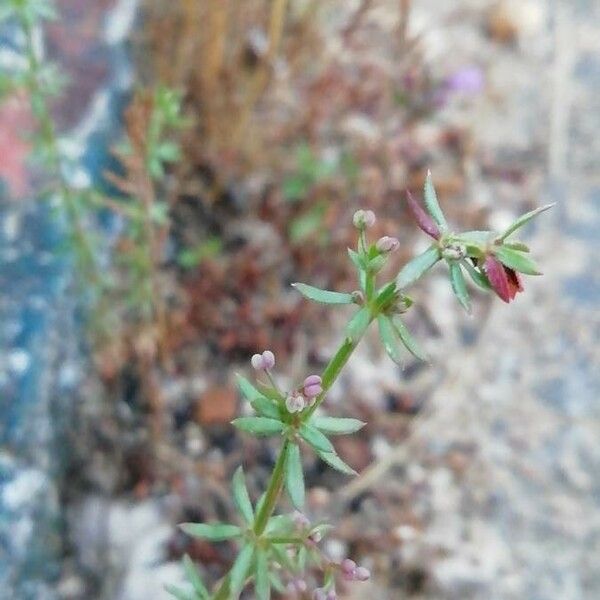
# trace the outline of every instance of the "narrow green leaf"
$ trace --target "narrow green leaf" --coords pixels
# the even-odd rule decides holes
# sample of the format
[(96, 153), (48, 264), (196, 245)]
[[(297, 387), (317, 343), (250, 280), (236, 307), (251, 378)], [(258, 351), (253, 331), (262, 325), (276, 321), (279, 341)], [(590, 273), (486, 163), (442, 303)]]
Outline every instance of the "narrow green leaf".
[(242, 548), (233, 565), (230, 572), (230, 578), (231, 600), (237, 599), (243, 588), (251, 566), (254, 554), (254, 548), (251, 544), (247, 544)]
[(412, 355), (423, 361), (429, 361), (426, 353), (422, 350), (420, 346), (412, 336), (402, 321), (399, 316), (395, 315), (392, 320), (395, 328), (403, 344)]
[(362, 336), (370, 324), (371, 316), (369, 308), (365, 306), (355, 313), (351, 320), (347, 324), (345, 332), (347, 337), (351, 339), (353, 342), (357, 342)]
[(325, 452), (317, 451), (317, 453), (321, 459), (334, 469), (342, 473), (349, 475), (357, 475), (356, 471), (348, 465), (334, 452)]
[(304, 573), (306, 569), (307, 557), (307, 549), (304, 545), (299, 548), (297, 555), (297, 568), (300, 573)]
[(464, 259), (460, 262), (466, 269), (470, 276), (473, 282), (481, 288), (487, 291), (491, 289), (491, 286), (486, 276), (474, 267), (469, 260)]
[(257, 387), (261, 394), (266, 397), (273, 400), (277, 403), (283, 399), (280, 393), (270, 385), (257, 380)]
[(542, 275), (535, 263), (527, 256), (521, 253), (506, 247), (500, 246), (495, 249), (494, 252), (497, 258), (506, 266), (516, 271), (530, 275)]
[(364, 427), (365, 423), (364, 422), (354, 418), (335, 417), (325, 416), (313, 416), (310, 422), (310, 424), (326, 434), (335, 435), (339, 435), (355, 433)]
[(312, 447), (317, 451), (328, 452), (336, 452), (333, 446), (326, 436), (313, 426), (303, 423), (300, 427), (299, 432), (303, 439)]
[(183, 564), (186, 575), (198, 597), (199, 600), (209, 600), (209, 593), (201, 578), (197, 568), (190, 557), (186, 554), (183, 559)]
[(285, 468), (285, 480), (286, 488), (295, 508), (301, 510), (304, 504), (305, 498), (305, 490), (303, 469), (302, 465), (300, 449), (296, 443), (291, 443), (289, 447)]
[(243, 468), (241, 466), (235, 471), (232, 482), (232, 490), (235, 504), (244, 521), (249, 525), (253, 524), (254, 518), (253, 509), (246, 486), (245, 481)]
[(553, 207), (556, 203), (552, 203), (533, 210), (521, 216), (514, 221), (501, 235), (497, 240), (502, 241), (505, 239), (517, 230), (525, 225), (534, 218), (538, 215), (548, 210)]
[(377, 318), (378, 322), (380, 339), (388, 355), (396, 364), (401, 365), (401, 357), (398, 346), (396, 333), (392, 324), (390, 318), (380, 313)]
[(424, 198), (427, 209), (430, 215), (438, 225), (442, 231), (446, 231), (448, 229), (448, 225), (439, 205), (436, 192), (433, 183), (431, 173), (429, 170), (425, 179), (424, 190)]
[(365, 265), (363, 263), (359, 254), (355, 251), (349, 248), (348, 247), (347, 251), (350, 258), (354, 265), (357, 269), (358, 271), (362, 271), (365, 269)]
[(521, 242), (517, 241), (513, 241), (515, 242), (504, 242), (503, 244), (504, 246), (516, 251), (528, 253), (530, 252), (530, 248), (525, 244)]
[(449, 260), (448, 263), (450, 271), (450, 276), (452, 289), (455, 295), (467, 313), (471, 314), (471, 305), (469, 296), (460, 264), (458, 262)]
[(286, 594), (287, 591), (281, 579), (277, 573), (269, 572), (269, 578), (271, 585), (275, 590), (281, 594)]
[(452, 235), (452, 239), (460, 243), (472, 244), (479, 247), (483, 246), (483, 247), (487, 246), (489, 242), (493, 232), (489, 231), (475, 230), (473, 231), (464, 232)]
[(439, 247), (434, 244), (421, 254), (417, 256), (407, 263), (401, 270), (396, 279), (396, 285), (398, 289), (403, 289), (414, 283), (419, 279), (432, 267), (437, 263), (441, 256)]
[(210, 541), (221, 541), (241, 536), (243, 532), (241, 528), (234, 525), (222, 523), (183, 523), (178, 526), (187, 534), (191, 536), (209, 540)]
[(254, 409), (259, 415), (277, 420), (280, 420), (280, 414), (279, 407), (271, 400), (262, 396), (260, 396), (251, 401), (251, 404)]
[(378, 310), (382, 308), (391, 302), (395, 298), (396, 294), (396, 284), (394, 280), (381, 288), (377, 291), (376, 296), (375, 305)]
[(170, 584), (164, 586), (165, 590), (175, 598), (178, 600), (195, 600), (194, 596), (193, 594), (182, 589), (176, 586)]
[(332, 291), (324, 290), (302, 283), (295, 283), (291, 285), (300, 292), (303, 296), (318, 303), (339, 305), (340, 304), (353, 304), (353, 298), (351, 294)]
[(261, 397), (262, 395), (246, 378), (239, 374), (236, 374), (237, 383), (240, 391), (243, 396), (249, 401), (255, 400), (257, 398)]
[(268, 559), (267, 552), (263, 549), (257, 549), (256, 559), (255, 582), (255, 593), (257, 600), (269, 600), (271, 587), (269, 576)]
[(284, 424), (280, 420), (264, 417), (240, 417), (233, 420), (232, 424), (239, 429), (257, 436), (265, 436), (274, 435), (282, 432), (284, 428)]
[(265, 529), (265, 534), (281, 536), (292, 535), (295, 531), (295, 525), (293, 519), (288, 515), (275, 515), (270, 518)]

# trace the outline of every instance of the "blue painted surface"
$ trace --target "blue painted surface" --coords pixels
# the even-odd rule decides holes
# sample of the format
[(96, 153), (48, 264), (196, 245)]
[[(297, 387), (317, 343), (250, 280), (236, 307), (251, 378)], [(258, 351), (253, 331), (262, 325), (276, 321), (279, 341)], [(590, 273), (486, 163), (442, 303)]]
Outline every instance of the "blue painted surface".
[[(49, 202), (34, 198), (11, 200), (0, 186), (0, 524), (0, 525), (0, 599), (38, 600), (58, 598), (54, 587), (60, 573), (63, 548), (59, 485), (64, 465), (60, 461), (65, 452), (63, 434), (69, 426), (70, 410), (77, 398), (77, 383), (85, 367), (86, 359), (78, 315), (85, 309), (74, 295), (73, 262), (64, 244), (66, 231)], [(81, 165), (98, 185), (102, 173), (110, 164), (109, 148), (119, 136), (121, 111), (127, 101), (130, 65), (126, 45), (106, 46), (99, 45), (103, 60), (109, 62), (109, 88), (96, 92), (108, 94), (107, 110), (95, 116), (93, 130), (82, 143)], [(66, 364), (77, 367), (66, 374)]]

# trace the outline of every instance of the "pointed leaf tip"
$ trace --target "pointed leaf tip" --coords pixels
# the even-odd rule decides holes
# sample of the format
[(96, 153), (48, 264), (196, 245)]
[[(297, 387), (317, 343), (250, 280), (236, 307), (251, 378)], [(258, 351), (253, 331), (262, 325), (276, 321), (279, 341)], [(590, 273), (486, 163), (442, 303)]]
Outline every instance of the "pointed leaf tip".
[(446, 231), (448, 228), (447, 222), (439, 204), (432, 178), (431, 171), (428, 170), (424, 185), (424, 198), (427, 209), (433, 219), (441, 229), (442, 231)]

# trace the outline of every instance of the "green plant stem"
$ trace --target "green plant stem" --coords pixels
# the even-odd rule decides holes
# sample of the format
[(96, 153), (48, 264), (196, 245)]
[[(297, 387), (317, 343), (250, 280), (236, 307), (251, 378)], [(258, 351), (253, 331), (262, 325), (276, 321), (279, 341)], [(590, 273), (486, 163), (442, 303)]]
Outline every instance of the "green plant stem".
[(286, 439), (283, 444), (276, 462), (265, 494), (265, 498), (255, 520), (254, 527), (254, 532), (258, 537), (263, 533), (275, 507), (283, 486), (284, 476), (284, 469), (290, 445), (290, 441)]
[(20, 22), (25, 38), (25, 49), (29, 72), (29, 85), (32, 101), (32, 111), (39, 124), (41, 138), (48, 155), (47, 165), (53, 170), (57, 180), (62, 204), (69, 226), (69, 233), (77, 250), (76, 256), (81, 270), (93, 283), (97, 283), (97, 272), (93, 253), (79, 217), (75, 195), (65, 177), (59, 151), (55, 127), (44, 92), (39, 81), (41, 66), (34, 47), (32, 23), (20, 12), (19, 15)]
[[(290, 441), (286, 440), (283, 444), (269, 481), (264, 501), (256, 518), (253, 532), (256, 536), (260, 536), (264, 531), (269, 520), (272, 515), (280, 496), (283, 487), (285, 462), (287, 457)], [(322, 375), (322, 386), (323, 390), (310, 410), (309, 414), (313, 413), (316, 408), (324, 399), (326, 392), (330, 389), (360, 341), (360, 338), (354, 341), (346, 337), (325, 368)], [(213, 600), (230, 600), (229, 576), (227, 575), (213, 596)]]

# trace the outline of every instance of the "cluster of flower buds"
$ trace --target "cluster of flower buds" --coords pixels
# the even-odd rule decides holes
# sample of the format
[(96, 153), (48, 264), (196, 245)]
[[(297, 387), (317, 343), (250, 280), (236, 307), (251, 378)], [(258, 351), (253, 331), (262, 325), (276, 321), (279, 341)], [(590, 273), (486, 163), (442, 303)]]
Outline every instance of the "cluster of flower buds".
[(258, 371), (264, 370), (267, 371), (272, 369), (275, 365), (275, 357), (272, 351), (266, 350), (260, 354), (254, 354), (251, 358), (251, 364), (254, 369)]
[(348, 581), (367, 581), (371, 575), (370, 571), (365, 567), (357, 565), (353, 560), (346, 558), (341, 562), (340, 567), (343, 578)]
[(322, 378), (318, 375), (310, 375), (305, 380), (302, 389), (293, 391), (288, 394), (285, 402), (287, 410), (291, 413), (301, 412), (305, 407), (314, 405), (317, 398), (323, 391), (322, 385)]
[(356, 228), (360, 230), (371, 228), (375, 224), (376, 220), (375, 213), (371, 210), (366, 210), (360, 209), (355, 212), (353, 216), (353, 223)]

